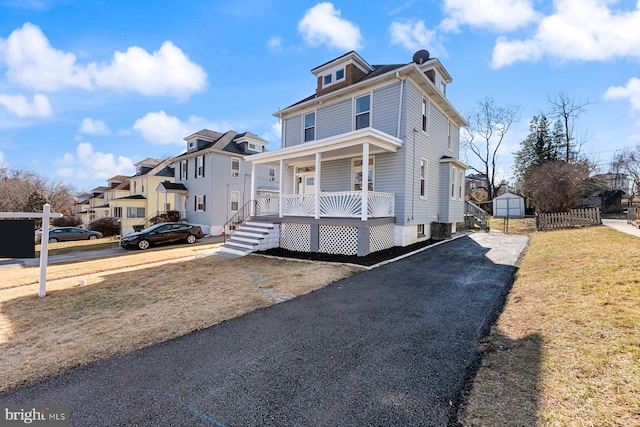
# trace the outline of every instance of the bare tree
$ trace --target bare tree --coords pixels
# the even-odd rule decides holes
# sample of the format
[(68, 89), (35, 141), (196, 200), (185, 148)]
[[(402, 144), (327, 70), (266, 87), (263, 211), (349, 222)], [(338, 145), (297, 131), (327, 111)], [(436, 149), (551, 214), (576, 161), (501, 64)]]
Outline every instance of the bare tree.
[(584, 136), (582, 142), (577, 141), (576, 134), (576, 124), (580, 116), (586, 112), (586, 106), (590, 104), (589, 100), (584, 101), (573, 98), (562, 91), (552, 97), (546, 96), (551, 107), (551, 111), (550, 116), (561, 121), (563, 127), (565, 150), (565, 161), (568, 163), (575, 163), (577, 153), (580, 147), (586, 138)]
[(0, 167), (0, 211), (11, 212), (11, 211), (18, 212), (35, 209), (33, 203), (29, 203), (29, 198), (35, 194), (39, 194), (51, 204), (52, 211), (67, 214), (71, 213), (72, 208), (74, 204), (74, 197), (75, 191), (73, 187), (60, 181), (49, 181), (31, 172), (15, 169), (10, 169), (6, 167)]
[(590, 191), (588, 178), (590, 173), (590, 169), (588, 163), (570, 164), (563, 161), (551, 161), (543, 164), (535, 169), (527, 179), (527, 186), (532, 201), (538, 212), (565, 212), (578, 207)]
[(496, 176), (497, 154), (511, 125), (520, 119), (521, 106), (498, 106), (492, 98), (486, 98), (478, 102), (476, 109), (467, 118), (468, 125), (465, 132), (465, 147), (471, 151), (480, 162), (481, 166), (477, 168), (471, 165), (471, 168), (486, 177), (486, 188), (488, 199), (492, 200), (503, 183), (501, 182), (496, 185)]
[(638, 146), (634, 149), (627, 149), (614, 155), (611, 164), (611, 170), (615, 173), (625, 173), (630, 180), (631, 186), (629, 197), (629, 205), (632, 206), (634, 195), (640, 192), (640, 146)]

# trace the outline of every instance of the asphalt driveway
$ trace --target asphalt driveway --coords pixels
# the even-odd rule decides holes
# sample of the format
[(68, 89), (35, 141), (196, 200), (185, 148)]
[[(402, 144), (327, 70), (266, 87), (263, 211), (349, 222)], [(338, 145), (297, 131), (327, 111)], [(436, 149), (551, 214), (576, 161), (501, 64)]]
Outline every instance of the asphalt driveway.
[(170, 341), (116, 358), (86, 366), (23, 388), (0, 394), (0, 403), (28, 403), (65, 404), (71, 407), (71, 424), (77, 426), (157, 425), (178, 426), (441, 426), (454, 425), (458, 399), (478, 360), (475, 346), (490, 324), (511, 284), (521, 254), (529, 240), (526, 236), (478, 233), (451, 241), (398, 261), (356, 275), (312, 293)]

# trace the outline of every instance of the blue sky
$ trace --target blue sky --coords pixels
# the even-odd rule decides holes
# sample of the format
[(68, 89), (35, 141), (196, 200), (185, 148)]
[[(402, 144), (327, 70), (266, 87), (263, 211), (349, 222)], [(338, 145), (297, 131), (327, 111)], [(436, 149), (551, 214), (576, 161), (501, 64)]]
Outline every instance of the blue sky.
[[(591, 102), (579, 123), (585, 151), (605, 172), (614, 151), (640, 144), (640, 1), (590, 0), (533, 0), (315, 1), (151, 1), (0, 0), (0, 165), (37, 172), (47, 178), (67, 182), (84, 191), (103, 184), (113, 175), (134, 173), (133, 164), (147, 157), (163, 158), (181, 153), (186, 143), (181, 139), (201, 129), (250, 131), (270, 141), (269, 149), (280, 148), (279, 125), (273, 113), (313, 93), (317, 82), (309, 70), (353, 49), (371, 64), (409, 63), (414, 52), (423, 48), (439, 59), (454, 79), (447, 89), (448, 100), (465, 116), (480, 100), (491, 96), (499, 105), (521, 105), (522, 119), (513, 127), (500, 150), (499, 167), (510, 178), (513, 154), (527, 134), (530, 118), (549, 109), (547, 97), (563, 92), (574, 99)], [(462, 156), (462, 160), (474, 164), (474, 158)]]

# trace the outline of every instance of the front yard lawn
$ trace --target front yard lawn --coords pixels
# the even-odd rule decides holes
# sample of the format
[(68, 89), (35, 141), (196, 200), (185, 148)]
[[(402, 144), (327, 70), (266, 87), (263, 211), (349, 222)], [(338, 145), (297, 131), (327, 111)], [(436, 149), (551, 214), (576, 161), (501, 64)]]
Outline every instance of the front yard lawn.
[(463, 426), (489, 426), (500, 425), (523, 426), (625, 426), (640, 425), (640, 244), (638, 238), (604, 227), (591, 227), (583, 229), (534, 233), (503, 312), (488, 338), (479, 347), (483, 358), (464, 411)]

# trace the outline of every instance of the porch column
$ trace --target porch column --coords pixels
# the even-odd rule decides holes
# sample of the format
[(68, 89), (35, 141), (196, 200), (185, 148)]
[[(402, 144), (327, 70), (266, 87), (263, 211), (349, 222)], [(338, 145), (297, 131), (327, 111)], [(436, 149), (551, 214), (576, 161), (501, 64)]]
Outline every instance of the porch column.
[(255, 216), (256, 212), (255, 213), (256, 197), (255, 177), (256, 175), (256, 167), (255, 163), (252, 163), (251, 170), (251, 196), (250, 215), (251, 217)]
[(314, 207), (315, 215), (315, 219), (319, 219), (320, 215), (320, 202), (319, 197), (320, 191), (319, 189), (321, 184), (320, 180), (321, 158), (321, 153), (316, 153), (315, 156), (315, 187), (314, 185), (315, 191), (315, 209)]
[(278, 214), (281, 219), (283, 216), (283, 184), (284, 168), (285, 164), (283, 159), (282, 158), (279, 162), (279, 210)]
[(365, 142), (362, 147), (362, 159), (363, 157), (362, 166), (362, 178), (361, 215), (361, 220), (366, 221), (368, 217), (368, 174), (369, 144)]

